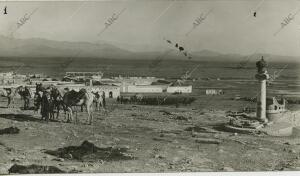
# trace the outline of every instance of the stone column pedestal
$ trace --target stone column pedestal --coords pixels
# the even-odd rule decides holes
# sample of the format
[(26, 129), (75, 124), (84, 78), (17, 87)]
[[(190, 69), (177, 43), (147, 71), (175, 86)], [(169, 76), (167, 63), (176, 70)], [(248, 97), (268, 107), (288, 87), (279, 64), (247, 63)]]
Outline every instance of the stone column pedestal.
[(268, 122), (267, 118), (266, 117), (266, 82), (268, 78), (269, 80), (269, 76), (267, 72), (263, 73), (259, 73), (255, 75), (256, 79), (258, 80), (260, 85), (259, 96), (257, 98), (257, 110), (256, 115), (258, 119), (264, 122)]

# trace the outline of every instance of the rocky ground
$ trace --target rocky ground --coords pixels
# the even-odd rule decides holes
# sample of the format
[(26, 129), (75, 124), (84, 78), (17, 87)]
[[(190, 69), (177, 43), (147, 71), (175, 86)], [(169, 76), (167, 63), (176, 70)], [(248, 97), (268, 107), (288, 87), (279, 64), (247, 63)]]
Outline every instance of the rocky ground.
[[(205, 109), (197, 110), (188, 106), (176, 108), (171, 107), (108, 104), (107, 113), (103, 111), (94, 113), (94, 125), (87, 125), (85, 121), (87, 116), (86, 112), (79, 112), (78, 116), (80, 120), (79, 124), (67, 123), (63, 121), (65, 116), (61, 115), (58, 121), (46, 122), (40, 120), (40, 115), (30, 110), (24, 111), (20, 109), (20, 101), (15, 108), (8, 109), (4, 107), (6, 102), (1, 98), (0, 121), (0, 130), (14, 126), (12, 134), (0, 134), (0, 174), (8, 174), (9, 172), (28, 173), (73, 172), (93, 173), (100, 172), (177, 172), (200, 171), (267, 171), (300, 170), (300, 139), (289, 137), (273, 137), (262, 134), (240, 134), (223, 131), (223, 124), (228, 122), (224, 111), (207, 110)], [(31, 166), (31, 171), (25, 171), (20, 165)]]

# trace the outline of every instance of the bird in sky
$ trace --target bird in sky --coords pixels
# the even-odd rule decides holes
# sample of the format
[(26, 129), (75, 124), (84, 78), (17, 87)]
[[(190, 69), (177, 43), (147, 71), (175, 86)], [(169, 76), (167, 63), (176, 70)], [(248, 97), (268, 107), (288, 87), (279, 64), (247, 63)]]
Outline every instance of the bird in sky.
[[(189, 59), (192, 59), (191, 55), (190, 57), (187, 51), (186, 52), (184, 48), (185, 47), (180, 46), (179, 44), (174, 42), (175, 44), (175, 46), (179, 51), (180, 52), (184, 51), (183, 54), (183, 55)], [(163, 38), (167, 43), (172, 44), (172, 41), (165, 38)]]
[(181, 46), (180, 45), (179, 50), (180, 52), (184, 50), (185, 49)]

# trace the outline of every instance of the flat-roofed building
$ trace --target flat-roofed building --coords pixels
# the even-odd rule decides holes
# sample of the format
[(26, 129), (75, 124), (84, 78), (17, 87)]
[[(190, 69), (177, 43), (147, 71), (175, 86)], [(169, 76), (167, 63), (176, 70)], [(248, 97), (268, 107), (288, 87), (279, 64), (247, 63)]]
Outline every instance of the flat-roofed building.
[(170, 86), (167, 88), (167, 92), (170, 93), (192, 93), (192, 87), (191, 85), (189, 86)]

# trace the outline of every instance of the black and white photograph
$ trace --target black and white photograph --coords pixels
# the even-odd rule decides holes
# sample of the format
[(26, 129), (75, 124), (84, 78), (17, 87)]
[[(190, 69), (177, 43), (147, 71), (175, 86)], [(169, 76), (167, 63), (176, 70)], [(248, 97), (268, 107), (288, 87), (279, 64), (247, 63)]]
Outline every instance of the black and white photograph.
[(300, 0), (74, 0), (46, 0), (24, 1), (0, 1), (0, 175), (37, 174), (90, 174), (113, 173), (202, 173), (264, 172), (271, 173), (300, 171)]

